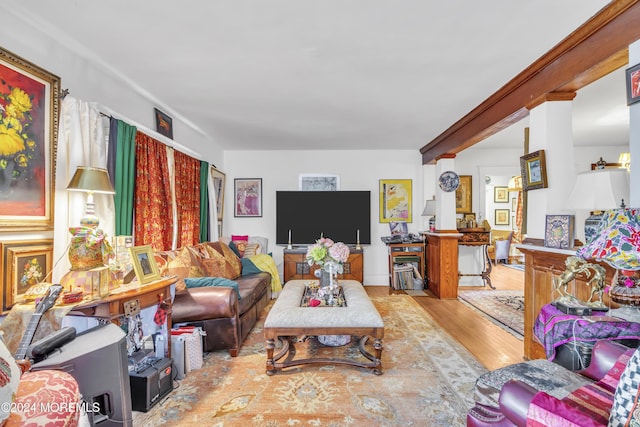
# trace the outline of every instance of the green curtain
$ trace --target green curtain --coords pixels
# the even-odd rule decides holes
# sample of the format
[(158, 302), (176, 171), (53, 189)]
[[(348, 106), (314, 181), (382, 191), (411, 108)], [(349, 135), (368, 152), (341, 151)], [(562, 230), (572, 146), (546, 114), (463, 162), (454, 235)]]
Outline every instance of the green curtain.
[(120, 235), (133, 236), (134, 186), (136, 174), (135, 167), (135, 139), (137, 128), (118, 119), (115, 185), (115, 206), (116, 214), (115, 231), (116, 235)]
[(200, 167), (200, 242), (205, 242), (209, 240), (209, 212), (208, 187), (209, 163), (201, 160)]

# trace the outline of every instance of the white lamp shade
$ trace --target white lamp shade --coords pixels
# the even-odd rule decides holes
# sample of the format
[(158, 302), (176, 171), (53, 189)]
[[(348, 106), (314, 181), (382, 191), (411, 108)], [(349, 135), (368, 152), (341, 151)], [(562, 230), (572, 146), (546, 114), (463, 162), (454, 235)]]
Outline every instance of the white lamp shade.
[(424, 209), (421, 216), (435, 216), (436, 212), (436, 201), (437, 200), (433, 199), (432, 200), (428, 200), (426, 201)]
[(573, 190), (567, 202), (567, 207), (571, 209), (577, 209), (595, 211), (600, 211), (619, 208), (623, 200), (628, 203), (630, 191), (629, 184), (629, 174), (627, 170), (615, 168), (590, 171), (578, 174)]

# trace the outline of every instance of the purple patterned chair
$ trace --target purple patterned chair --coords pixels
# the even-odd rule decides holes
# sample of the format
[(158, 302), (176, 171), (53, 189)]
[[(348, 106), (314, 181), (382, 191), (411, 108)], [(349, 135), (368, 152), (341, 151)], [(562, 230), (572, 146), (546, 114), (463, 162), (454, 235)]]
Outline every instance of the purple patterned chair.
[[(494, 427), (568, 425), (601, 426), (606, 426), (610, 411), (614, 413), (612, 425), (622, 425), (637, 412), (638, 396), (640, 350), (631, 349), (619, 343), (603, 340), (594, 345), (590, 366), (582, 371), (574, 372), (546, 360), (536, 360), (513, 365), (490, 372), (480, 377), (476, 385), (476, 405), (468, 411), (467, 426), (476, 427)], [(592, 413), (597, 406), (597, 414)]]

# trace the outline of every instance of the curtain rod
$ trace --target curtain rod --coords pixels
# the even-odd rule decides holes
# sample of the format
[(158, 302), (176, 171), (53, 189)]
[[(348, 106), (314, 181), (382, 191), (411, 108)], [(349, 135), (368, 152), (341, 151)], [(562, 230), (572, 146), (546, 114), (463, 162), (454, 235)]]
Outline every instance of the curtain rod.
[(116, 112), (110, 108), (98, 103), (97, 102), (98, 109), (104, 114), (110, 117), (116, 118), (136, 127), (140, 131), (152, 137), (169, 146), (192, 156), (200, 160), (204, 160), (202, 154), (199, 153), (180, 144), (156, 131), (152, 130), (141, 124)]

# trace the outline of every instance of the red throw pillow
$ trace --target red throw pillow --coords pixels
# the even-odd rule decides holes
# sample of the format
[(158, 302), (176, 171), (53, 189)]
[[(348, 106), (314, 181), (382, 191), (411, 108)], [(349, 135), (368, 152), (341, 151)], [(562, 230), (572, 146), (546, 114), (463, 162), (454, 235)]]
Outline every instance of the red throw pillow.
[(240, 258), (241, 257), (243, 256), (247, 246), (248, 242), (248, 235), (232, 235), (231, 238), (232, 242), (235, 244), (237, 249), (240, 254)]

